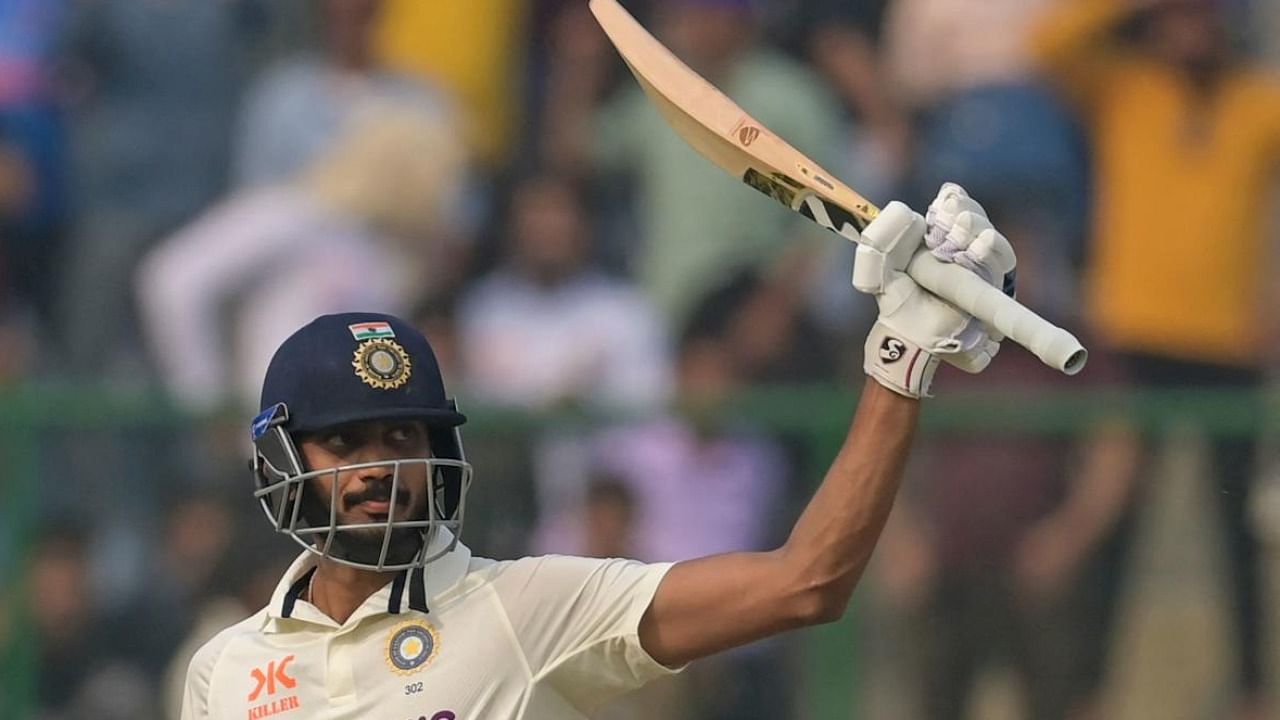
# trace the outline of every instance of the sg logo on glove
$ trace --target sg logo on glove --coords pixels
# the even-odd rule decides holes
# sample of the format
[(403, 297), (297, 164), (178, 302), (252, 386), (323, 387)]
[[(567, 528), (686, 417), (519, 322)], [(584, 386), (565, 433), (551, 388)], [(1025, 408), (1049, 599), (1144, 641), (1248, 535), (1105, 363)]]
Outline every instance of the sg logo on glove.
[(905, 353), (906, 347), (904, 342), (895, 338), (890, 337), (886, 337), (881, 344), (879, 351), (879, 355), (881, 360), (886, 363), (892, 363), (901, 359)]

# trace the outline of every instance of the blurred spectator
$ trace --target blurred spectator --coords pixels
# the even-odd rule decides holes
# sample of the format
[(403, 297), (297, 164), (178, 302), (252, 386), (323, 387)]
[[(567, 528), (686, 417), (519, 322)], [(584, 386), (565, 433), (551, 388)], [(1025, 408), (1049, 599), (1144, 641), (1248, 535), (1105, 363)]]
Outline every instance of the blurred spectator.
[(242, 61), (257, 32), (257, 0), (170, 0), (165, 2), (128, 0), (79, 0), (68, 45), (74, 82), (74, 184), (76, 210), (59, 298), (60, 330), (70, 366), (83, 373), (126, 369), (137, 358), (129, 280), (137, 261), (153, 243), (199, 211), (222, 191), (225, 183), (232, 116), (245, 73)]
[(69, 0), (16, 0), (0, 5), (0, 325), (7, 315), (32, 313), (36, 337), (43, 342), (53, 338), (43, 336), (51, 325), (55, 266), (66, 218), (66, 142), (65, 120), (55, 80), (55, 66), (69, 14)]
[(138, 278), (141, 307), (153, 351), (171, 393), (191, 409), (206, 409), (234, 399), (253, 407), (273, 347), (293, 329), (321, 314), (360, 308), (406, 313), (427, 292), (452, 286), (460, 270), (454, 266), (466, 254), (451, 230), (464, 161), (455, 130), (435, 115), (378, 111), (354, 120), (336, 146), (290, 183), (241, 190), (163, 243), (141, 266)]
[(928, 200), (942, 182), (959, 182), (982, 201), (1019, 253), (1020, 273), (1030, 278), (1023, 300), (1039, 310), (1067, 320), (1077, 305), (1074, 266), (1085, 230), (1087, 171), (1085, 149), (1070, 114), (1037, 75), (1029, 37), (1034, 22), (1051, 0), (898, 0), (888, 9), (884, 41), (889, 75), (899, 100), (914, 117), (916, 136), (907, 196), (918, 203)]
[(492, 403), (542, 410), (565, 405), (626, 409), (662, 406), (670, 392), (670, 353), (665, 325), (650, 302), (629, 283), (608, 277), (592, 267), (588, 217), (579, 191), (566, 179), (542, 175), (526, 181), (515, 190), (505, 257), (499, 268), (472, 287), (462, 301), (457, 321), (464, 380), (472, 397)]
[[(1077, 452), (1071, 437), (1025, 437), (977, 427), (932, 437), (921, 445), (909, 471), (905, 490), (883, 540), (876, 571), (891, 614), (912, 617), (911, 641), (921, 666), (914, 671), (922, 686), (918, 716), (926, 720), (959, 720), (966, 716), (978, 677), (992, 664), (1004, 663), (1014, 669), (1026, 702), (1023, 717), (1044, 720), (1080, 718), (1102, 683), (1102, 655), (1111, 640), (1097, 610), (1116, 581), (1108, 548), (1128, 500), (1137, 458), (1124, 427), (1099, 427)], [(978, 376), (952, 372), (941, 380), (951, 391), (1030, 396), (1048, 386), (1079, 388), (1078, 379), (1057, 375), (1021, 348), (1007, 348), (989, 370)], [(1090, 382), (1111, 384), (1105, 358), (1096, 353), (1090, 359)]]
[[(1188, 386), (1257, 390), (1268, 358), (1280, 347), (1280, 316), (1275, 311), (1280, 295), (1272, 243), (1265, 230), (1269, 191), (1280, 165), (1280, 82), (1232, 53), (1220, 0), (1064, 0), (1044, 21), (1037, 41), (1040, 57), (1087, 124), (1097, 156), (1097, 213), (1090, 255), (1087, 310), (1097, 333), (1122, 354), (1133, 381), (1149, 388), (1179, 389)], [(1255, 442), (1228, 438), (1213, 441), (1212, 449), (1234, 601), (1238, 670), (1243, 692), (1239, 717), (1267, 718), (1263, 680), (1262, 586), (1259, 580), (1258, 545), (1246, 513), (1255, 465)], [(1119, 41), (1116, 33), (1128, 20), (1134, 44)]]
[(449, 97), (425, 80), (394, 72), (381, 65), (373, 47), (376, 23), (383, 3), (379, 0), (323, 0), (323, 54), (306, 54), (289, 58), (264, 73), (250, 89), (241, 116), (234, 158), (234, 180), (238, 186), (285, 183), (316, 161), (353, 125), (353, 121), (374, 108), (444, 116), (453, 115)]
[(522, 39), (527, 36), (526, 16), (529, 0), (468, 0), (464, 2), (422, 2), (418, 0), (388, 0), (377, 23), (375, 52), (378, 58), (397, 70), (412, 73), (427, 82), (438, 83), (459, 99), (468, 143), (481, 168), (491, 174), (501, 170), (509, 162), (513, 137), (522, 120), (519, 91)]
[(154, 690), (141, 670), (120, 656), (116, 645), (94, 603), (94, 594), (90, 586), (86, 539), (80, 530), (67, 527), (47, 527), (32, 552), (28, 602), (36, 650), (36, 717), (40, 720), (76, 720), (91, 718), (136, 718), (146, 720), (157, 717), (151, 699)]
[(191, 495), (180, 498), (166, 509), (161, 539), (151, 566), (146, 591), (140, 594), (111, 620), (115, 651), (128, 659), (152, 678), (160, 678), (172, 654), (195, 622), (202, 598), (210, 591), (214, 573), (232, 543), (235, 523), (231, 508), (220, 496)]
[(891, 193), (909, 156), (910, 128), (890, 88), (891, 83), (883, 65), (880, 48), (883, 19), (890, 0), (776, 0), (756, 5), (769, 36), (798, 58), (808, 61), (821, 73), (855, 119), (849, 141), (850, 153), (845, 162), (823, 161), (867, 197), (883, 199)]
[[(625, 551), (627, 556), (649, 562), (676, 561), (739, 550), (763, 550), (774, 546), (787, 476), (785, 457), (778, 446), (743, 423), (726, 417), (727, 401), (743, 387), (731, 349), (720, 336), (695, 325), (682, 338), (678, 363), (678, 393), (674, 411), (664, 417), (600, 430), (586, 439), (586, 474), (579, 478), (539, 478), (540, 507), (550, 509), (542, 517), (534, 551), (568, 553)], [(763, 680), (780, 673), (777, 642), (750, 646), (720, 657), (697, 662), (683, 681), (688, 718), (780, 718), (788, 713), (784, 687)]]
[(451, 388), (462, 381), (463, 371), (459, 353), (459, 342), (456, 318), (456, 303), (452, 295), (438, 294), (430, 294), (422, 299), (410, 315), (411, 319), (417, 329), (429, 338), (441, 373), (447, 387)]
[(598, 477), (588, 484), (585, 494), (583, 513), (584, 534), (583, 551), (586, 556), (604, 558), (635, 556), (634, 524), (635, 500), (632, 492), (623, 482), (607, 477)]
[(1280, 4), (1263, 0), (1251, 3), (1251, 14), (1249, 18), (1249, 26), (1253, 28), (1271, 68), (1280, 68)]
[[(621, 95), (597, 112), (594, 104), (607, 78), (600, 68), (579, 60), (584, 49), (604, 41), (600, 30), (582, 23), (579, 31), (584, 37), (564, 42), (565, 54), (553, 61), (560, 80), (547, 104), (545, 155), (559, 167), (634, 178), (641, 238), (632, 253), (638, 280), (673, 324), (682, 325), (701, 293), (744, 267), (783, 267), (783, 260), (811, 255), (824, 232), (727, 178), (674, 134), (635, 84), (628, 80)], [(677, 55), (773, 130), (813, 157), (829, 157), (837, 133), (838, 109), (828, 91), (811, 70), (758, 43), (748, 0), (661, 0), (656, 3), (656, 32)], [(796, 243), (797, 235), (811, 239), (810, 243)]]
[[(722, 337), (742, 379), (749, 383), (787, 383), (828, 381), (835, 375), (838, 354), (829, 340), (814, 321), (795, 288), (777, 278), (766, 277), (754, 269), (745, 269), (736, 274), (706, 296), (689, 322), (690, 327)], [(846, 264), (843, 276), (849, 275)]]

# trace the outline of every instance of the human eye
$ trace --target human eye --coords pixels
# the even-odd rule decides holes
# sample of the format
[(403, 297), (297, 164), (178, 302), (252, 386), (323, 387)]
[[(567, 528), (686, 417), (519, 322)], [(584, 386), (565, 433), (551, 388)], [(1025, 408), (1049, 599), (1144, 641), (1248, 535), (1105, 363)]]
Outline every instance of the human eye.
[(401, 446), (410, 446), (418, 444), (422, 437), (422, 431), (416, 423), (409, 422), (393, 424), (388, 430), (388, 437), (391, 442)]
[(345, 452), (351, 449), (356, 443), (350, 432), (346, 431), (333, 431), (323, 435), (321, 438), (322, 445), (332, 452), (339, 453)]

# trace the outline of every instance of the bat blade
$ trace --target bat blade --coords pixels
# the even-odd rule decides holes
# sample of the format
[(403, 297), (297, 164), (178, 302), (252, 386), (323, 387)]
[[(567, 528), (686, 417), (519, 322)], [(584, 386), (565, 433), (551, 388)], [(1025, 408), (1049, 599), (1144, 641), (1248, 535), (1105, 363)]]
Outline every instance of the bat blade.
[(690, 69), (614, 0), (591, 0), (590, 8), (645, 93), (670, 126), (694, 149), (733, 176), (814, 221), (856, 241), (861, 231), (879, 214), (879, 209), (759, 122), (709, 82)]
[[(820, 225), (858, 243), (862, 231), (880, 214), (878, 208), (746, 113), (743, 109), (686, 65), (653, 36), (615, 0), (590, 0), (589, 7), (643, 90), (670, 126), (693, 148), (723, 170)], [(1088, 354), (1075, 337), (1050, 323), (961, 267), (939, 261), (928, 253), (920, 253), (912, 262), (907, 271), (921, 286), (952, 303), (1032, 351), (1047, 364), (1069, 374), (1080, 372)]]

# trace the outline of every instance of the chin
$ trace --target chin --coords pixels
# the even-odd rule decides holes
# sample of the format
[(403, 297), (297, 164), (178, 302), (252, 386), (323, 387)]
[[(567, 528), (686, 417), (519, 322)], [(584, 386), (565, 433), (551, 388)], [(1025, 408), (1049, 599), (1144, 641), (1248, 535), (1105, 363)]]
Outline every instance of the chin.
[[(355, 562), (373, 565), (377, 564), (382, 551), (385, 532), (377, 529), (341, 533), (334, 539), (335, 549), (340, 548), (342, 557)], [(392, 531), (390, 543), (388, 545), (385, 564), (397, 565), (411, 562), (421, 549), (423, 543), (421, 531), (411, 528), (400, 528)]]

